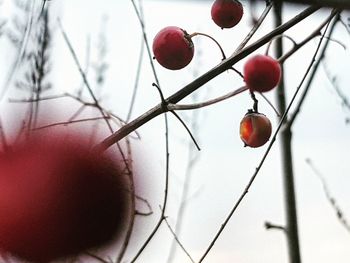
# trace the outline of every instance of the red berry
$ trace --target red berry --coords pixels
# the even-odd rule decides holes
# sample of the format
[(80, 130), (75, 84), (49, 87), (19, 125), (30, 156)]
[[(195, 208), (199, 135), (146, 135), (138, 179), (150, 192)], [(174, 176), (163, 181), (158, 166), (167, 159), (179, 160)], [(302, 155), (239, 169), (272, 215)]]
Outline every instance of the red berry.
[(252, 91), (262, 92), (266, 92), (272, 90), (276, 86), (277, 86), (280, 80), (281, 76), (281, 67), (278, 61), (268, 56), (264, 55), (256, 55), (247, 61), (244, 66), (244, 79), (248, 88)]
[(164, 67), (171, 70), (176, 70), (181, 69), (188, 65), (191, 61), (193, 57), (194, 53), (194, 46), (192, 41), (188, 33), (184, 30), (178, 27), (173, 26), (169, 26), (162, 29), (155, 37), (153, 43), (153, 51), (155, 59)]
[(269, 119), (265, 115), (258, 113), (249, 112), (241, 121), (240, 126), (240, 136), (242, 140), (245, 144), (245, 146), (253, 147), (254, 148), (259, 147), (265, 144), (269, 139), (271, 135), (272, 129), (271, 123)]
[(231, 28), (238, 24), (240, 21), (243, 15), (243, 8), (242, 4), (238, 1), (234, 0), (216, 0), (213, 4), (211, 10), (211, 15), (213, 20), (216, 24), (222, 28)]
[(127, 184), (120, 169), (110, 157), (90, 150), (80, 138), (57, 135), (47, 139), (37, 138), (12, 147), (10, 151), (0, 155), (0, 250), (9, 253), (26, 261), (44, 263), (69, 256), (78, 254), (88, 249), (100, 247), (116, 239), (122, 230), (128, 216), (130, 198)]

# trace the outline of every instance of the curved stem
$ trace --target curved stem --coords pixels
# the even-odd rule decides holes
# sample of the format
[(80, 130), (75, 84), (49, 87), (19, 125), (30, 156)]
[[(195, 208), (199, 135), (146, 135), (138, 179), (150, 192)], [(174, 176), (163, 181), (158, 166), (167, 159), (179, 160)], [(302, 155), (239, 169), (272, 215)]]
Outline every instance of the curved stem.
[(197, 35), (204, 36), (210, 39), (214, 42), (216, 43), (216, 44), (219, 48), (221, 52), (223, 59), (221, 60), (225, 60), (226, 58), (226, 56), (221, 46), (217, 40), (209, 35), (204, 33), (197, 32), (193, 33), (187, 36), (190, 38), (193, 38), (195, 36), (199, 36)]
[(234, 71), (236, 73), (243, 79), (244, 79), (244, 75), (239, 71), (232, 66), (230, 69)]
[(198, 151), (200, 151), (201, 150), (194, 136), (186, 124), (175, 111), (170, 111), (180, 122), (184, 127), (190, 136)]
[(267, 46), (265, 53), (265, 55), (268, 55), (270, 47), (271, 47), (273, 41), (274, 41), (281, 38), (286, 38), (292, 42), (293, 43), (293, 47), (297, 46), (297, 44), (295, 40), (289, 36), (284, 34), (280, 34), (282, 35), (279, 35), (271, 39)]

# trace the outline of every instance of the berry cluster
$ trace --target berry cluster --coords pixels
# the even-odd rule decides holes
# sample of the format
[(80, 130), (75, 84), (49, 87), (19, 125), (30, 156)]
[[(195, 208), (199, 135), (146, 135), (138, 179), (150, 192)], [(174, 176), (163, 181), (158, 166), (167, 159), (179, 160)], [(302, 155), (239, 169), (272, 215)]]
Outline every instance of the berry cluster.
[[(206, 35), (201, 33), (188, 34), (185, 30), (175, 26), (170, 26), (162, 29), (155, 37), (153, 43), (153, 49), (154, 57), (160, 65), (171, 70), (178, 70), (187, 66), (191, 61), (194, 55), (194, 44), (191, 38), (196, 35)], [(267, 55), (255, 55), (247, 60), (244, 66), (243, 75), (246, 86), (253, 96), (255, 91), (260, 93), (269, 91), (278, 85), (281, 77), (281, 68), (279, 62)], [(240, 132), (241, 138), (246, 146), (255, 147), (259, 147), (265, 144), (269, 140), (271, 133), (271, 123), (267, 117), (257, 111), (257, 106), (254, 110), (250, 110), (242, 120), (240, 126)], [(231, 28), (235, 26), (240, 22), (243, 15), (243, 6), (238, 0), (215, 0), (211, 9), (211, 16), (213, 21), (221, 28)]]

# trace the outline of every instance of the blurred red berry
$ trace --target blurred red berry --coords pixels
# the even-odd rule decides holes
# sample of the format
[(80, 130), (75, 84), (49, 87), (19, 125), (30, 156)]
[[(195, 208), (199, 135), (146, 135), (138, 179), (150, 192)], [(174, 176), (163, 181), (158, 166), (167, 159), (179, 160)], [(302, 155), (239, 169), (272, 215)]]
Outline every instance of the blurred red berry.
[(154, 56), (158, 63), (164, 67), (171, 70), (178, 70), (183, 68), (188, 65), (191, 61), (193, 57), (194, 53), (194, 46), (192, 41), (188, 33), (184, 30), (178, 27), (173, 26), (169, 26), (162, 29), (155, 37), (153, 43), (153, 50)]
[(274, 59), (269, 56), (263, 55), (256, 55), (251, 58), (245, 63), (244, 68), (244, 79), (248, 88), (252, 91), (262, 92), (266, 92), (271, 90), (278, 85), (281, 77), (281, 67), (278, 61)]
[(127, 183), (114, 159), (107, 155), (91, 151), (82, 139), (76, 137), (67, 137), (63, 135), (57, 135), (44, 138), (36, 138), (12, 147), (11, 151), (4, 153), (0, 157), (0, 250), (4, 251), (27, 261), (44, 263), (78, 254), (88, 249), (101, 247), (117, 239), (128, 217), (130, 196)]
[(269, 139), (271, 135), (272, 129), (271, 123), (269, 119), (265, 115), (258, 113), (249, 112), (240, 122), (240, 136), (245, 145), (254, 148), (259, 147), (265, 144)]
[(243, 8), (242, 4), (238, 1), (234, 0), (216, 0), (213, 4), (211, 10), (211, 15), (213, 20), (219, 27), (224, 28), (231, 28), (238, 24), (240, 21), (243, 15)]

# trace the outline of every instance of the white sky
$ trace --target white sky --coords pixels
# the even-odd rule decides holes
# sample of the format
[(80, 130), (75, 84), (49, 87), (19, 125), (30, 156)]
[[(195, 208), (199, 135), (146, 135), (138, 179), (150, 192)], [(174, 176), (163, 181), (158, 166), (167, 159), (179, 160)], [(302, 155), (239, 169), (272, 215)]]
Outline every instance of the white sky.
[[(344, 121), (350, 114), (342, 109), (340, 102), (321, 67), (300, 115), (293, 128), (293, 150), (301, 248), (303, 262), (333, 263), (345, 263), (350, 261), (350, 233), (345, 231), (325, 197), (321, 183), (304, 161), (310, 157), (328, 181), (331, 192), (350, 221), (350, 181), (348, 168), (350, 141), (349, 125)], [(251, 104), (250, 96), (246, 93), (227, 101), (198, 111), (199, 121), (195, 135), (202, 149), (192, 174), (193, 178), (182, 232), (179, 237), (192, 256), (198, 260), (212, 239), (251, 177), (266, 148), (254, 149), (244, 148), (238, 134), (239, 122)], [(85, 63), (87, 37), (91, 38), (91, 60), (96, 62), (96, 46), (103, 16), (107, 15), (108, 74), (103, 96), (103, 104), (125, 119), (133, 87), (141, 38), (140, 28), (130, 1), (94, 0), (52, 0), (53, 15), (60, 18), (81, 62)], [(277, 224), (284, 224), (284, 209), (278, 139), (252, 188), (204, 262), (276, 263), (287, 262), (287, 249), (283, 232), (264, 230), (264, 221), (270, 221)], [(174, 25), (184, 28), (189, 32), (200, 31), (214, 36), (222, 45), (227, 54), (231, 54), (250, 29), (249, 4), (244, 2), (245, 14), (240, 24), (232, 30), (221, 30), (210, 20), (210, 2), (194, 3), (187, 1), (145, 1), (144, 8), (148, 38), (151, 44), (154, 35), (165, 26)], [(139, 194), (151, 202), (154, 213), (151, 217), (138, 219), (135, 229), (138, 234), (132, 240), (133, 244), (125, 257), (126, 261), (132, 257), (147, 237), (159, 218), (159, 206), (162, 202), (164, 187), (165, 160), (164, 147), (164, 122), (161, 116), (138, 129), (143, 139), (135, 144), (136, 154), (134, 163), (141, 168), (138, 183)], [(186, 132), (176, 119), (170, 116), (170, 180), (168, 216), (171, 226), (175, 224), (189, 148), (193, 147)], [(220, 61), (220, 53), (208, 39), (194, 38), (196, 49), (195, 57), (187, 69), (174, 72), (156, 66), (163, 91), (167, 97), (194, 79), (193, 72), (204, 73)], [(55, 89), (73, 92), (81, 85), (80, 76), (56, 25), (51, 76)], [(285, 69), (287, 92), (291, 96), (300, 81), (317, 45), (317, 41), (312, 41), (288, 61)], [(341, 89), (349, 96), (349, 52), (333, 42), (327, 56), (327, 66), (333, 75), (338, 77)], [(137, 117), (159, 102), (159, 97), (152, 85), (153, 77), (146, 55), (133, 117)], [(169, 252), (172, 236), (164, 224), (137, 262), (148, 263), (165, 263)], [(216, 97), (242, 85), (242, 80), (232, 73), (224, 73), (201, 88), (196, 94), (200, 100)], [(328, 14), (324, 9), (286, 33), (297, 41), (303, 40)], [(349, 46), (349, 36), (339, 24), (334, 38)], [(276, 127), (275, 115), (266, 102), (260, 99), (260, 110), (270, 117)], [(267, 33), (271, 28), (271, 15), (252, 40)], [(13, 61), (3, 48), (0, 53), (2, 59), (6, 61), (1, 68), (5, 73), (7, 64)], [(300, 10), (289, 6), (284, 14), (286, 19), (295, 16)], [(179, 248), (174, 263), (190, 262)], [(186, 122), (190, 123), (191, 112), (179, 113)], [(9, 8), (11, 0), (4, 0), (5, 8)], [(235, 66), (241, 71), (244, 60)], [(274, 102), (273, 92), (266, 94)], [(11, 12), (1, 12), (0, 15), (10, 16)], [(1, 40), (1, 45), (6, 46), (6, 41)], [(89, 74), (92, 84), (94, 75)], [(292, 46), (286, 40), (287, 48)], [(265, 46), (258, 51), (265, 52)]]

